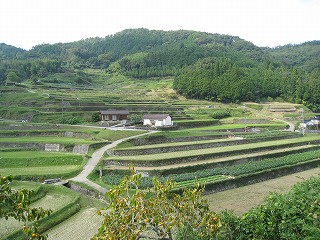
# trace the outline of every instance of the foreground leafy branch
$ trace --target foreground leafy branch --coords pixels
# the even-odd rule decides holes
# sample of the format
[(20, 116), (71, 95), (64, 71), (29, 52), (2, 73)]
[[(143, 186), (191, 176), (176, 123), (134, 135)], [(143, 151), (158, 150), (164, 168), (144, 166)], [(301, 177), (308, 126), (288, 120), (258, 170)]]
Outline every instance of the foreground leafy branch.
[(11, 217), (15, 219), (24, 223), (22, 230), (26, 235), (28, 239), (36, 239), (43, 240), (47, 237), (39, 234), (37, 229), (32, 222), (39, 220), (47, 215), (51, 214), (52, 210), (45, 210), (42, 208), (30, 208), (30, 196), (32, 191), (26, 189), (18, 190), (13, 190), (11, 187), (12, 180), (12, 176), (0, 176), (0, 218), (5, 218), (6, 220)]
[(98, 232), (93, 239), (173, 239), (181, 239), (192, 238), (211, 239), (217, 232), (220, 226), (220, 221), (216, 213), (210, 211), (207, 203), (204, 199), (200, 199), (204, 189), (199, 186), (192, 189), (185, 189), (181, 195), (170, 192), (173, 186), (173, 182), (169, 180), (165, 181), (163, 184), (155, 178), (153, 180), (153, 188), (146, 190), (139, 189), (139, 180), (143, 177), (132, 168), (131, 171), (131, 176), (127, 176), (123, 178), (119, 185), (112, 187), (106, 194), (109, 204), (107, 208), (98, 212), (104, 217), (103, 223)]

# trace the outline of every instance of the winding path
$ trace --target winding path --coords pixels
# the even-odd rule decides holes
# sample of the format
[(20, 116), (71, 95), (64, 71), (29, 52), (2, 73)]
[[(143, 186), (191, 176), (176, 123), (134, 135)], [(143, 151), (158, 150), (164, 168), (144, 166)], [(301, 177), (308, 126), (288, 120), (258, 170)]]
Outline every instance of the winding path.
[[(262, 110), (259, 111), (252, 109), (249, 110), (257, 116), (262, 116), (264, 118), (268, 118), (266, 119), (271, 118), (269, 119), (280, 121), (288, 125), (289, 125), (288, 131), (294, 132), (295, 131), (295, 127), (294, 123), (287, 121), (277, 117), (272, 116), (268, 110), (266, 110), (270, 107), (269, 105), (265, 105), (262, 112)], [(270, 114), (262, 113), (264, 112), (268, 112)]]
[(70, 180), (83, 183), (91, 187), (104, 194), (106, 193), (106, 189), (95, 183), (87, 179), (88, 175), (92, 172), (99, 162), (103, 155), (107, 150), (112, 148), (119, 144), (120, 143), (127, 140), (132, 139), (151, 134), (158, 132), (156, 131), (149, 131), (149, 132), (129, 137), (117, 140), (112, 143), (105, 146), (97, 150), (93, 153), (91, 158), (90, 158), (86, 164), (83, 169), (76, 177), (69, 179)]

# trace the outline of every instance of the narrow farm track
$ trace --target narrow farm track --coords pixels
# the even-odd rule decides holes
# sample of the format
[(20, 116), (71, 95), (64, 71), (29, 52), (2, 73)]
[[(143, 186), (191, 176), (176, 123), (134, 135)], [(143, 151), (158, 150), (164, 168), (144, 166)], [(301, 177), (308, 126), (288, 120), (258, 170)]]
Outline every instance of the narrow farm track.
[(88, 161), (82, 170), (76, 177), (69, 179), (70, 180), (83, 183), (95, 189), (103, 194), (107, 193), (106, 192), (106, 189), (95, 183), (87, 179), (88, 175), (93, 171), (99, 162), (105, 152), (110, 149), (113, 148), (122, 142), (127, 140), (132, 139), (151, 134), (158, 132), (156, 131), (149, 131), (149, 132), (129, 137), (121, 139), (120, 139), (97, 150), (93, 153), (91, 158)]
[(288, 131), (294, 132), (295, 131), (295, 127), (294, 123), (287, 121), (278, 116), (273, 116), (269, 110), (270, 106), (271, 105), (265, 105), (262, 110), (259, 111), (252, 109), (249, 110), (257, 116), (259, 116), (268, 119), (279, 121), (285, 123), (289, 126)]

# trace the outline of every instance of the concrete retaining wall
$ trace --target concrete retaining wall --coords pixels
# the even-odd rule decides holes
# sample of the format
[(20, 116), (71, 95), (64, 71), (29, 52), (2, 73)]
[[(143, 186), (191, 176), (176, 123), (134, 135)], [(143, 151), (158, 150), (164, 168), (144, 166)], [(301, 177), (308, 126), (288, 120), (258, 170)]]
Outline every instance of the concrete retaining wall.
[(89, 145), (75, 145), (73, 148), (73, 153), (80, 154), (87, 154), (89, 150)]
[(48, 151), (49, 151), (52, 152), (50, 151), (57, 152), (64, 151), (64, 146), (60, 144), (45, 144), (45, 149), (43, 150)]

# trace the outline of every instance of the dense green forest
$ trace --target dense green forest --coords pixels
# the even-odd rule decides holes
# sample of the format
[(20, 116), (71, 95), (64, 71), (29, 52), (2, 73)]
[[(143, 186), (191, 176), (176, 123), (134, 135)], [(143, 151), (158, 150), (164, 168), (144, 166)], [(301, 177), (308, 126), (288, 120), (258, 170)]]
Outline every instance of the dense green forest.
[(226, 102), (259, 101), (281, 98), (285, 101), (303, 103), (317, 112), (320, 108), (320, 41), (314, 41), (296, 45), (289, 45), (273, 48), (260, 48), (251, 43), (236, 36), (224, 35), (182, 30), (178, 31), (160, 31), (144, 29), (130, 29), (102, 38), (92, 38), (69, 43), (45, 44), (37, 45), (28, 51), (4, 44), (0, 44), (0, 83), (32, 81), (36, 84), (38, 79), (57, 73), (63, 73), (68, 72), (76, 74), (76, 84), (90, 84), (90, 80), (82, 70), (88, 68), (100, 69), (109, 74), (115, 75), (119, 74), (138, 79), (153, 78), (174, 77), (174, 89), (180, 94), (190, 98), (203, 99)]

